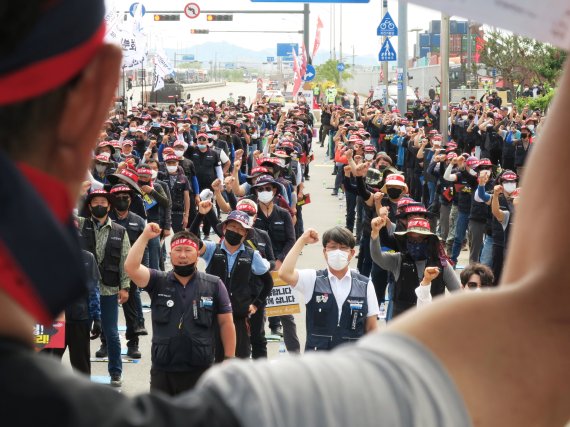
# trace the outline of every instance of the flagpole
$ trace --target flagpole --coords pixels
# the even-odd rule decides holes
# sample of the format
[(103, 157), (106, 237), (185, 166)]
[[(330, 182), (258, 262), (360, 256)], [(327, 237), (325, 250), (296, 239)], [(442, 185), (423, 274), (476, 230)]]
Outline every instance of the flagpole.
[(142, 80), (141, 85), (141, 103), (144, 107), (145, 102), (144, 101), (145, 81), (144, 62), (144, 56), (141, 62), (141, 76)]

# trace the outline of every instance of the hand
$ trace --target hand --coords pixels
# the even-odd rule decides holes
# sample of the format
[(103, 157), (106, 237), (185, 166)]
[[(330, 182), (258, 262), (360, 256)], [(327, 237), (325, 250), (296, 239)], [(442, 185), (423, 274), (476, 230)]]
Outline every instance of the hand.
[(90, 339), (94, 340), (100, 337), (102, 330), (101, 320), (94, 320), (91, 328), (91, 332)]
[(261, 152), (259, 150), (255, 150), (253, 153), (253, 157), (256, 159), (261, 156)]
[(120, 289), (118, 293), (118, 300), (119, 304), (123, 304), (127, 302), (129, 298), (129, 291), (126, 289)]
[(120, 134), (120, 136), (124, 138), (125, 137), (127, 136), (128, 132), (127, 130), (123, 130)]
[(127, 163), (125, 162), (120, 162), (117, 167), (117, 172), (122, 170), (126, 168), (127, 168)]
[(282, 261), (278, 260), (276, 260), (275, 263), (275, 267), (274, 271), (278, 271), (280, 268), (282, 264)]
[(353, 156), (353, 150), (351, 149), (349, 149), (345, 151), (345, 154), (344, 152), (346, 158), (350, 160)]
[(357, 164), (361, 162), (362, 160), (362, 156), (360, 155), (355, 155), (354, 158), (355, 163), (357, 163)]
[(376, 234), (376, 236), (385, 225), (386, 225), (387, 221), (387, 217), (376, 217), (371, 221), (372, 233)]
[(149, 194), (154, 190), (148, 185), (143, 185), (140, 187), (143, 192), (147, 194)]
[(221, 180), (219, 179), (217, 179), (212, 182), (211, 186), (214, 192), (220, 192), (221, 190)]
[(422, 286), (426, 286), (428, 285), (439, 276), (441, 270), (437, 267), (427, 267), (424, 271), (424, 277), (421, 283)]
[(234, 161), (234, 170), (238, 171), (239, 170), (241, 169), (242, 160), (236, 156), (235, 160)]
[(376, 203), (381, 203), (381, 201), (384, 195), (382, 192), (377, 192), (373, 194), (373, 201)]
[(82, 183), (80, 195), (83, 196), (85, 196), (90, 188), (91, 188), (91, 182), (89, 181), (85, 181)]
[(356, 175), (358, 176), (365, 177), (369, 167), (369, 166), (367, 163), (362, 163), (358, 165), (356, 169)]
[(200, 214), (205, 215), (211, 210), (213, 205), (211, 201), (207, 200), (206, 201), (202, 201), (198, 204), (199, 212)]
[(155, 147), (157, 143), (157, 140), (153, 140), (155, 139), (151, 140), (149, 144), (149, 148), (151, 149)]
[(183, 221), (182, 226), (183, 224), (183, 229), (186, 229), (188, 227), (188, 223), (189, 219), (187, 214), (184, 214), (183, 217)]
[(389, 213), (389, 208), (385, 206), (384, 206), (379, 209), (378, 216), (383, 218), (387, 218)]
[(483, 186), (486, 185), (489, 179), (489, 175), (488, 171), (481, 171), (479, 175), (478, 181), (479, 185)]
[(241, 159), (243, 157), (243, 153), (244, 153), (243, 149), (239, 149), (235, 151), (235, 159)]
[(258, 310), (256, 306), (250, 303), (248, 311), (249, 316), (250, 316), (254, 315), (257, 311)]
[(301, 238), (305, 244), (311, 244), (318, 243), (319, 241), (319, 236), (318, 232), (314, 229), (310, 228), (305, 231), (301, 237)]
[(152, 151), (149, 149), (147, 149), (144, 154), (144, 156), (145, 160), (151, 159), (150, 158), (152, 154)]
[(494, 194), (495, 194), (499, 195), (503, 193), (503, 186), (501, 185), (496, 185), (494, 188)]
[(161, 229), (160, 228), (158, 224), (154, 223), (151, 222), (146, 225), (144, 230), (143, 231), (142, 235), (149, 240), (160, 236)]
[(349, 175), (350, 177), (351, 172), (351, 168), (350, 166), (346, 166), (342, 169), (344, 170), (344, 175), (348, 177)]
[(232, 190), (233, 182), (234, 184), (235, 179), (233, 176), (229, 176), (224, 179), (224, 187), (227, 192), (231, 192)]

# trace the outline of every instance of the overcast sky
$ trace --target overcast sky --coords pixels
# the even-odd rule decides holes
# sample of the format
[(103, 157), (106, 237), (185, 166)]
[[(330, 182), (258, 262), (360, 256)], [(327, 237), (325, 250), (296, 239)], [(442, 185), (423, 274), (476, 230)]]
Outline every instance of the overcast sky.
[[(150, 14), (146, 16), (149, 31), (157, 36), (158, 44), (162, 43), (164, 47), (182, 48), (207, 42), (225, 41), (256, 50), (275, 47), (277, 43), (302, 42), (302, 34), (219, 33), (211, 33), (207, 35), (191, 35), (189, 29), (232, 30), (301, 30), (303, 23), (302, 14), (295, 15), (257, 14), (235, 14), (232, 22), (206, 22), (206, 13), (193, 20), (182, 15), (180, 22), (152, 22), (153, 18)], [(376, 34), (376, 29), (381, 19), (381, 0), (370, 0), (369, 4), (353, 4), (335, 5), (336, 15), (336, 50), (339, 57), (340, 19), (342, 8), (342, 33), (343, 55), (352, 55), (353, 45), (356, 55), (377, 55), (380, 47), (380, 39)], [(249, 0), (194, 0), (203, 11), (244, 10), (302, 10), (303, 3), (253, 3)], [(329, 52), (332, 26), (331, 5), (310, 4), (310, 49), (312, 50), (316, 27), (317, 17), (321, 16), (324, 26), (321, 35), (320, 53)], [(419, 28), (428, 29), (429, 22), (440, 17), (441, 13), (409, 4), (408, 11), (408, 29)], [(182, 10), (189, 0), (146, 0), (141, 1), (148, 10)], [(398, 5), (396, 0), (389, 0), (388, 8), (393, 18), (398, 22)], [(114, 3), (124, 10), (128, 9), (133, 0), (106, 0), (108, 5)], [(415, 40), (415, 34), (411, 33), (409, 39), (411, 48)]]

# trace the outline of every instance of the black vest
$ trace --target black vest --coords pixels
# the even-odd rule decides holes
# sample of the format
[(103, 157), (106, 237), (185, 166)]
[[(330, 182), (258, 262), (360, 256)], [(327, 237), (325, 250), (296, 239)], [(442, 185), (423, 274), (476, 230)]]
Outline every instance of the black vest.
[(192, 153), (192, 160), (194, 164), (198, 181), (201, 189), (210, 188), (211, 183), (217, 178), (215, 168), (218, 164), (219, 155), (215, 151), (209, 148), (204, 154), (197, 149)]
[(177, 175), (176, 181), (172, 185), (170, 179), (170, 175), (165, 179), (169, 187), (170, 192), (171, 196), (172, 208), (172, 213), (183, 213), (184, 209), (184, 191), (187, 190), (187, 187), (183, 179), (182, 180), (180, 175)]
[(107, 239), (104, 256), (103, 260), (97, 259), (96, 245), (94, 224), (90, 218), (86, 218), (83, 225), (81, 232), (84, 244), (84, 249), (92, 253), (97, 261), (103, 284), (112, 287), (120, 287), (120, 265), (123, 240), (125, 233), (125, 228), (111, 221), (111, 228)]
[(212, 365), (214, 360), (214, 328), (218, 327), (216, 320), (216, 307), (218, 303), (218, 287), (219, 279), (204, 273), (196, 272), (196, 276), (185, 286), (194, 286), (194, 293), (191, 302), (186, 308), (177, 288), (182, 286), (176, 283), (173, 273), (158, 272), (152, 297), (151, 311), (153, 331), (151, 354), (152, 366), (162, 371), (175, 372), (189, 371), (195, 368), (204, 368)]
[(324, 269), (316, 272), (315, 286), (311, 300), (306, 304), (306, 317), (307, 337), (305, 351), (330, 350), (340, 344), (355, 341), (364, 335), (366, 321), (368, 313), (367, 288), (369, 279), (351, 270), (351, 290), (343, 306), (339, 322), (337, 302), (333, 294), (328, 275), (328, 271)]
[[(401, 254), (402, 257), (399, 277), (394, 287), (393, 306), (393, 317), (398, 315), (417, 304), (417, 297), (414, 290), (420, 285), (420, 281), (417, 270), (416, 263), (408, 254)], [(434, 296), (445, 293), (445, 285), (443, 281), (443, 271), (432, 281), (430, 294)], [(435, 266), (441, 269), (441, 265), (434, 259), (428, 259), (426, 263), (426, 267), (430, 267)]]
[(248, 316), (249, 306), (257, 295), (256, 292), (257, 287), (251, 269), (254, 251), (247, 246), (238, 254), (231, 271), (228, 268), (228, 261), (226, 252), (221, 249), (221, 245), (217, 244), (215, 251), (209, 264), (206, 269), (206, 273), (219, 277), (224, 283), (230, 296), (233, 312), (236, 317), (243, 317)]
[(122, 220), (118, 220), (117, 214), (114, 210), (109, 213), (113, 222), (125, 228), (131, 245), (133, 245), (140, 236), (144, 230), (145, 225), (145, 221), (138, 215), (130, 211), (128, 213), (126, 218)]
[[(493, 245), (505, 247), (506, 238), (506, 234), (503, 228), (501, 223), (493, 216), (492, 223), (492, 229)], [(511, 211), (507, 200), (502, 193), (499, 197), (499, 206), (501, 210), (506, 210)]]

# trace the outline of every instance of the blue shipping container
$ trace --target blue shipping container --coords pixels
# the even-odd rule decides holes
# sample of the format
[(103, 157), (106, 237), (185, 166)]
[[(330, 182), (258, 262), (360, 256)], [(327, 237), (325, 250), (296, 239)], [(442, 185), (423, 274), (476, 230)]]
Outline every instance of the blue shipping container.
[(419, 43), (420, 47), (429, 47), (430, 45), (430, 34), (426, 33), (422, 33), (424, 34), (419, 34)]
[(451, 20), (450, 23), (450, 34), (458, 34), (458, 22), (454, 20)]
[(461, 21), (457, 22), (457, 33), (460, 34), (467, 34), (468, 32), (468, 22), (466, 21)]
[(431, 42), (430, 46), (433, 47), (440, 47), (440, 44), (441, 38), (440, 34), (432, 34), (431, 38)]

